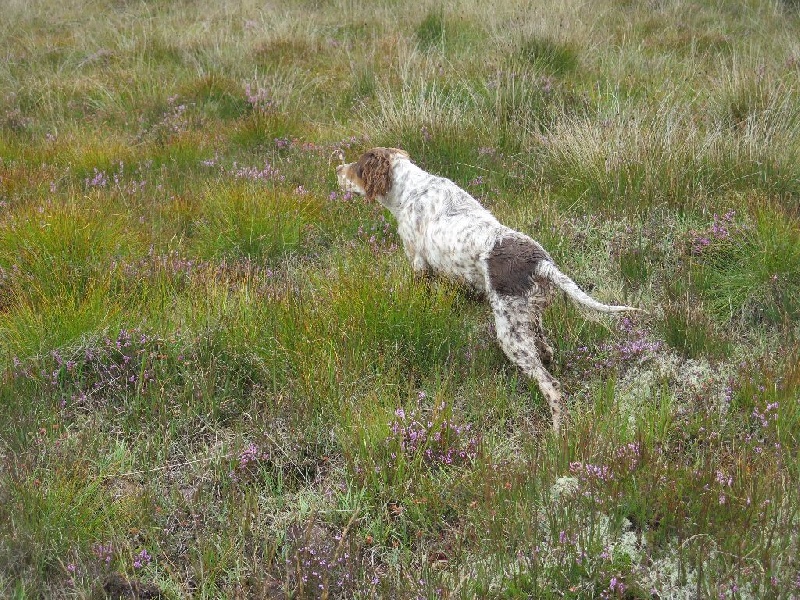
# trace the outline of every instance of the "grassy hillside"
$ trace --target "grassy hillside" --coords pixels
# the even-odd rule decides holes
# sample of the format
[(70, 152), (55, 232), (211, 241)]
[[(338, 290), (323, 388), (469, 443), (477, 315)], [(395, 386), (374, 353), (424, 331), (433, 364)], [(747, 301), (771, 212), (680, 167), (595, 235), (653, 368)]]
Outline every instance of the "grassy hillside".
[[(800, 598), (800, 6), (793, 0), (538, 1), (352, 2), (6, 0), (0, 25), (0, 593), (10, 598), (340, 598)], [(570, 425), (562, 437), (551, 433), (547, 404), (497, 349), (488, 307), (450, 282), (414, 280), (388, 212), (336, 190), (332, 156), (342, 148), (350, 160), (377, 144), (405, 148), (417, 163), (464, 186), (506, 223), (538, 239), (573, 278), (600, 300), (648, 309), (634, 319), (589, 319), (560, 297), (544, 319), (556, 353), (554, 372), (568, 394)]]

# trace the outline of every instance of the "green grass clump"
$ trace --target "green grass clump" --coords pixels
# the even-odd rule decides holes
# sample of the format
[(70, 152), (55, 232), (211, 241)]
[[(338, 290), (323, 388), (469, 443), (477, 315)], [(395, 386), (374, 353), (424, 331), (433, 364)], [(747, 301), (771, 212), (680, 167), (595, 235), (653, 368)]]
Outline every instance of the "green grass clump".
[(141, 526), (142, 519), (147, 519), (147, 500), (136, 493), (115, 499), (105, 472), (98, 472), (83, 461), (70, 456), (71, 449), (52, 445), (55, 437), (50, 431), (41, 430), (37, 439), (38, 444), (62, 457), (59, 469), (55, 471), (41, 467), (28, 471), (16, 471), (6, 490), (2, 519), (14, 518), (19, 538), (15, 545), (17, 552), (12, 561), (4, 563), (4, 574), (16, 576), (19, 581), (42, 581), (61, 576), (65, 572), (75, 572), (75, 564), (86, 554), (91, 554), (91, 546), (101, 540), (112, 540), (121, 529)]
[(34, 305), (43, 300), (62, 298), (78, 298), (86, 294), (87, 289), (108, 277), (106, 273), (113, 270), (112, 263), (136, 253), (142, 248), (138, 239), (126, 231), (126, 220), (115, 215), (101, 216), (104, 211), (85, 203), (20, 211), (0, 231), (0, 267), (15, 274), (10, 292), (18, 302)]
[(415, 32), (417, 41), (424, 49), (443, 45), (445, 37), (445, 21), (443, 9), (439, 8), (430, 11), (420, 23)]
[(251, 106), (244, 94), (243, 86), (230, 78), (216, 74), (210, 74), (194, 81), (182, 90), (181, 97), (186, 97), (189, 101), (199, 105), (203, 113), (224, 120), (240, 118)]
[(577, 51), (569, 44), (560, 43), (552, 39), (544, 37), (531, 37), (520, 44), (516, 51), (519, 61), (545, 73), (558, 76), (563, 76), (577, 69), (579, 64)]
[[(319, 209), (316, 205), (316, 200), (274, 185), (261, 186), (246, 184), (235, 187), (210, 188), (202, 202), (194, 229), (192, 242), (197, 255), (202, 258), (246, 258), (257, 261), (273, 259), (297, 247), (304, 229), (314, 218)], [(263, 167), (244, 168), (243, 177), (264, 177), (268, 179), (274, 176), (274, 171), (268, 163)]]
[(695, 305), (691, 306), (680, 303), (667, 308), (663, 325), (663, 333), (665, 342), (670, 346), (692, 358), (701, 357), (723, 358), (729, 355), (731, 348), (730, 342), (723, 336), (717, 333), (714, 322), (710, 319)]
[(137, 298), (128, 296), (120, 265), (143, 250), (141, 240), (127, 229), (129, 221), (85, 202), (20, 211), (0, 229), (0, 266), (6, 274), (0, 293), (7, 308), (0, 317), (4, 324), (0, 336), (9, 352), (22, 355), (46, 351), (50, 344), (60, 345), (96, 328), (106, 326), (124, 306), (135, 307)]
[(723, 319), (743, 318), (755, 322), (783, 323), (795, 321), (800, 314), (800, 307), (793, 283), (800, 277), (800, 231), (797, 219), (781, 210), (760, 208), (752, 223), (740, 224), (716, 216), (709, 230), (695, 235), (698, 257), (695, 284), (701, 294), (705, 296), (714, 314)]

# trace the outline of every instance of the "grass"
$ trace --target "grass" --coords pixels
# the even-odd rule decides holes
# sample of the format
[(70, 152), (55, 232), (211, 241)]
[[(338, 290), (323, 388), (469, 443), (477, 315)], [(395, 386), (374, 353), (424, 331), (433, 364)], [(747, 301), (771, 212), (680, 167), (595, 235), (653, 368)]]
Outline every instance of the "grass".
[[(0, 596), (15, 598), (165, 597), (404, 598), (794, 598), (800, 595), (800, 460), (800, 358), (799, 17), (796, 2), (558, 3), (322, 3), (133, 3), (42, 0), (5, 6), (0, 36), (0, 377)], [(486, 306), (453, 282), (413, 278), (389, 213), (336, 190), (331, 157), (341, 148), (351, 160), (371, 145), (403, 146), (422, 167), (455, 180), (510, 225), (539, 239), (567, 273), (600, 300), (639, 305), (648, 312), (629, 320), (590, 319), (559, 297), (544, 317), (571, 417), (566, 437), (554, 436), (541, 394), (501, 355)]]

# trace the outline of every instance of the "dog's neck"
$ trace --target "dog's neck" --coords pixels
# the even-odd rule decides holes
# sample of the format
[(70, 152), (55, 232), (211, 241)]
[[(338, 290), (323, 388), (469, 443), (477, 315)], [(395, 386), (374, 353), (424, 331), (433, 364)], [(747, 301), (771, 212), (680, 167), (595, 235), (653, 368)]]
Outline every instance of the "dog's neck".
[(418, 187), (429, 174), (411, 162), (408, 158), (398, 156), (393, 158), (392, 171), (392, 184), (388, 193), (384, 196), (378, 196), (376, 199), (394, 213), (402, 209), (409, 201), (408, 194), (418, 188)]

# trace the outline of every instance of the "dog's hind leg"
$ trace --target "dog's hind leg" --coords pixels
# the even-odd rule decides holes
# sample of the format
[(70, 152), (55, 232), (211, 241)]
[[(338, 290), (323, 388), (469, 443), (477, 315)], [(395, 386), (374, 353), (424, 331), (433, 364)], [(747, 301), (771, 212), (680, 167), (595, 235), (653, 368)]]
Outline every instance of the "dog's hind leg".
[(549, 368), (552, 365), (554, 354), (553, 348), (547, 342), (541, 320), (541, 313), (537, 313), (532, 319), (532, 324), (534, 331), (536, 346), (541, 360), (545, 367)]
[(526, 300), (521, 296), (501, 296), (492, 292), (490, 300), (495, 319), (496, 331), (501, 348), (508, 358), (522, 370), (527, 377), (536, 381), (550, 408), (554, 431), (559, 432), (564, 419), (564, 408), (559, 383), (546, 369), (539, 354), (539, 349), (543, 343), (547, 358), (552, 358), (552, 350), (540, 336), (541, 330), (536, 324), (532, 323)]

